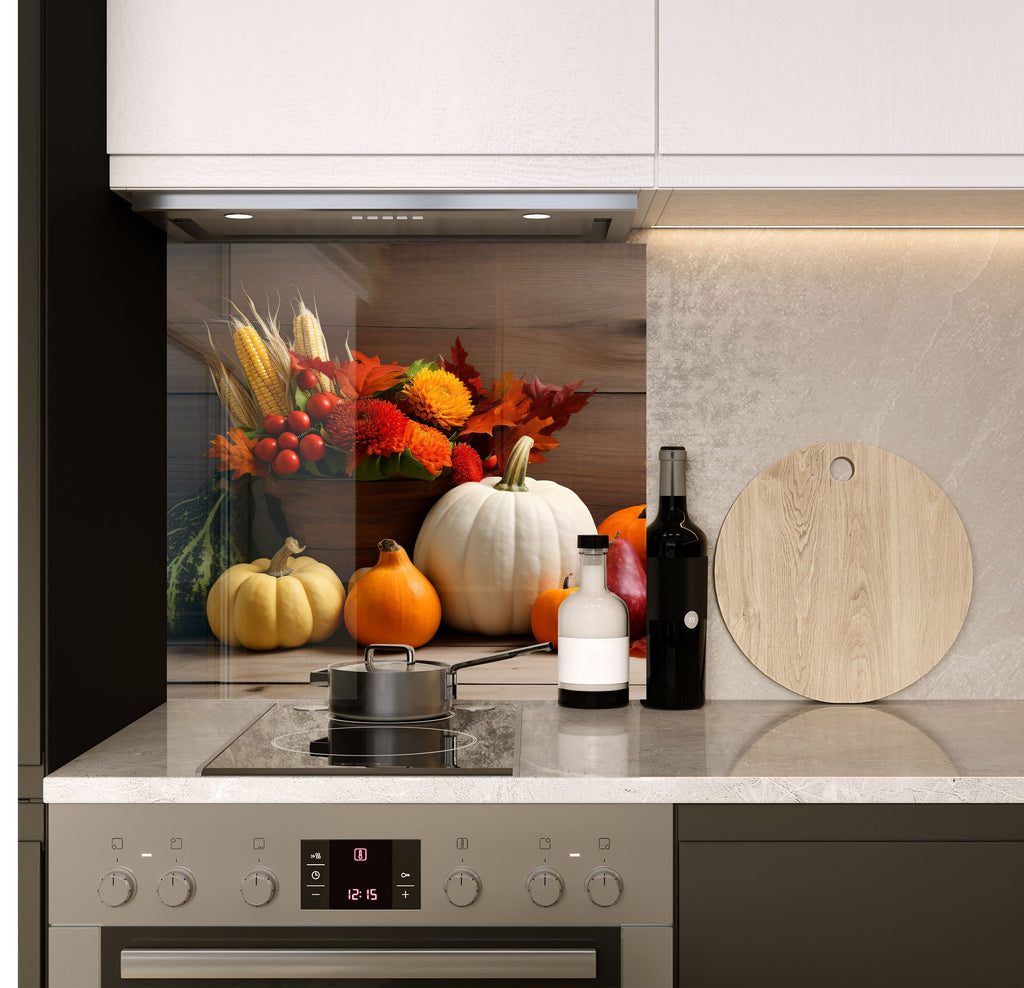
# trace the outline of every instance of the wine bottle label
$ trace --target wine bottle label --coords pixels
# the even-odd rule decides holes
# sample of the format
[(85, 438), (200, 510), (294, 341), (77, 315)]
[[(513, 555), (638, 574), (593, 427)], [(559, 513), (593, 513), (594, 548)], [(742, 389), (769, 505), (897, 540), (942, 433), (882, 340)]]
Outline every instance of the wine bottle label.
[(629, 636), (602, 639), (565, 637), (560, 635), (558, 641), (558, 682), (559, 688), (580, 691), (592, 691), (621, 689), (627, 686), (629, 674)]
[(647, 575), (647, 621), (681, 621), (689, 629), (695, 629), (706, 619), (708, 587), (708, 557), (693, 557), (673, 558), (649, 557)]

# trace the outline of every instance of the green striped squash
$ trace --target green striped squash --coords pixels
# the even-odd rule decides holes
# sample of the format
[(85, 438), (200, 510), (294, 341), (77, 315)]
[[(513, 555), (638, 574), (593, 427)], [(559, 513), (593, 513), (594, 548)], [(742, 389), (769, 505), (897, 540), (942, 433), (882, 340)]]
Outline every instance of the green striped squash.
[(205, 609), (207, 595), (216, 578), (227, 568), (251, 558), (250, 547), (251, 512), (248, 478), (233, 484), (223, 477), (215, 476), (187, 498), (172, 507), (167, 514), (167, 630), (170, 637), (206, 636), (209, 632)]

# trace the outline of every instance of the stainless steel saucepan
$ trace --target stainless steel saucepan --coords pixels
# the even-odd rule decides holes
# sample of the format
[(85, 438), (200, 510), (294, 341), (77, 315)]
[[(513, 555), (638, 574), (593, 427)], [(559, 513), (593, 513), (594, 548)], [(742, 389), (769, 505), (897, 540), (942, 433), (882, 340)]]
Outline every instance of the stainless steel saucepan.
[[(450, 712), (456, 695), (458, 671), (467, 667), (493, 662), (536, 651), (554, 651), (552, 642), (522, 647), (448, 665), (442, 662), (416, 659), (413, 648), (406, 645), (375, 644), (366, 648), (363, 661), (331, 664), (326, 670), (311, 673), (310, 682), (326, 682), (329, 688), (329, 706), (332, 717), (382, 723), (426, 720), (440, 717)], [(380, 658), (378, 652), (402, 652), (402, 658)]]

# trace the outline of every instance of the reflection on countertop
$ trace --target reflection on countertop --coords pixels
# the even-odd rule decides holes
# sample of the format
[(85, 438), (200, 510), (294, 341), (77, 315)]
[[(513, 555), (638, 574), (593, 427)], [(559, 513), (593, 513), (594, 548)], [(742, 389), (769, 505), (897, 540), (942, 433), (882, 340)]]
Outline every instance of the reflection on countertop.
[(286, 801), (351, 800), (361, 802), (574, 802), (597, 801), (908, 802), (913, 801), (1024, 802), (1024, 701), (898, 701), (859, 705), (824, 705), (809, 701), (717, 701), (697, 711), (648, 710), (637, 702), (609, 711), (583, 711), (560, 707), (553, 701), (521, 701), (522, 732), (517, 773), (499, 778), (361, 777), (198, 777), (198, 769), (271, 706), (266, 700), (171, 700), (46, 778), (43, 794), (49, 802), (124, 801)]
[(829, 705), (806, 701), (720, 701), (695, 711), (650, 710), (635, 703), (599, 715), (540, 702), (524, 703), (521, 775), (675, 777), (928, 777), (1024, 775), (1024, 701), (930, 701)]

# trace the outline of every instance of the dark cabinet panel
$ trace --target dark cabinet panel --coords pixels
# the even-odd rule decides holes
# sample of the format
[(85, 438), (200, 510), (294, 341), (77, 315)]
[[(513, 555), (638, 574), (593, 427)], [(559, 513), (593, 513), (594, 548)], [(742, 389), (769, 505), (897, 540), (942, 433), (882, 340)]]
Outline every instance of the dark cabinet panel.
[(929, 988), (1024, 985), (1024, 970), (1019, 955), (1020, 890), (1024, 882), (1024, 841), (930, 840), (797, 840), (680, 841), (678, 857), (678, 983), (683, 986), (817, 986), (925, 986)]

